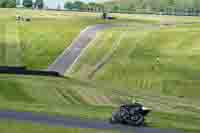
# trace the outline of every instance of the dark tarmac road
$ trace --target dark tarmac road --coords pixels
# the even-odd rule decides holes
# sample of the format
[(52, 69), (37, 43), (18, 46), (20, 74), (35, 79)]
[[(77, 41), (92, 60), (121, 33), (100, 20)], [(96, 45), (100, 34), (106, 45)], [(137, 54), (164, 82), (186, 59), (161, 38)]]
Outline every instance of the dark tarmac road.
[(88, 128), (102, 130), (117, 130), (121, 132), (122, 133), (182, 133), (174, 130), (159, 129), (146, 127), (133, 127), (122, 125), (113, 125), (108, 122), (109, 121), (97, 120), (92, 120), (66, 117), (60, 116), (51, 116), (46, 114), (40, 113), (23, 112), (9, 111), (0, 111), (0, 120), (15, 120), (19, 121), (37, 123), (42, 124), (46, 124), (52, 126), (62, 126), (68, 128)]
[(97, 25), (91, 26), (87, 28), (80, 33), (79, 37), (76, 38), (72, 43), (69, 48), (66, 48), (60, 56), (48, 67), (47, 71), (53, 71), (57, 72), (61, 75), (64, 75), (67, 69), (68, 70), (70, 68), (73, 63), (74, 63), (81, 53), (96, 36), (97, 32), (113, 27), (111, 26), (113, 25), (99, 24)]

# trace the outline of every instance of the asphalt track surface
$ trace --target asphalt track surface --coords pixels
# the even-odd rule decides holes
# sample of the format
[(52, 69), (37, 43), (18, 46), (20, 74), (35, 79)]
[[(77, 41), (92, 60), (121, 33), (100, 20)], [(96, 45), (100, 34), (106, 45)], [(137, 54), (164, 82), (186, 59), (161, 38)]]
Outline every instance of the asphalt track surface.
[(182, 133), (174, 130), (161, 129), (145, 127), (133, 127), (122, 125), (113, 125), (108, 122), (109, 121), (95, 120), (88, 120), (84, 119), (74, 118), (59, 116), (52, 116), (41, 113), (22, 112), (10, 111), (0, 111), (0, 120), (14, 120), (26, 122), (30, 122), (40, 124), (46, 124), (52, 126), (62, 126), (68, 128), (86, 128), (102, 130), (114, 130), (119, 131), (122, 133)]
[(53, 71), (57, 72), (61, 75), (64, 75), (67, 69), (68, 71), (71, 66), (76, 60), (84, 49), (85, 48), (88, 46), (89, 42), (93, 40), (96, 36), (97, 32), (107, 29), (112, 27), (112, 25), (104, 24), (99, 24), (97, 25), (96, 25), (88, 27), (80, 33), (79, 37), (76, 38), (72, 43), (69, 48), (66, 48), (60, 56), (49, 66), (47, 70), (49, 71)]

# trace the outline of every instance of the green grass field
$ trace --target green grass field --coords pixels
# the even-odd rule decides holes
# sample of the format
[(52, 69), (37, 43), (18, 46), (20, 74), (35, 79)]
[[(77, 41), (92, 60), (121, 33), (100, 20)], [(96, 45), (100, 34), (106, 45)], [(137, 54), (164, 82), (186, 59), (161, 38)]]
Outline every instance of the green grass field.
[[(73, 40), (80, 32), (82, 30), (89, 25), (104, 23), (131, 23), (136, 21), (144, 23), (145, 22), (149, 23), (150, 22), (161, 21), (169, 19), (175, 21), (187, 21), (187, 19), (179, 18), (167, 17), (163, 17), (136, 15), (128, 15), (114, 14), (114, 16), (118, 17), (118, 20), (108, 21), (101, 20), (100, 17), (101, 14), (93, 13), (60, 12), (52, 11), (40, 11), (8, 9), (0, 9), (0, 44), (1, 48), (0, 57), (0, 64), (5, 65), (13, 65), (17, 66), (21, 65), (25, 65), (30, 68), (39, 69), (46, 69), (56, 58), (62, 51), (70, 45)], [(32, 18), (32, 22), (18, 22), (14, 19), (16, 15), (19, 15)], [(194, 22), (197, 18), (191, 17)]]
[(129, 88), (148, 89), (158, 89), (157, 92), (162, 91), (170, 95), (180, 95), (199, 98), (198, 89), (198, 83), (199, 77), (198, 73), (200, 70), (198, 67), (199, 53), (199, 28), (198, 30), (199, 24), (187, 25), (188, 26), (183, 25), (172, 27), (148, 28), (147, 25), (143, 25), (146, 29), (136, 25), (128, 28), (124, 28), (120, 30), (114, 28), (103, 33), (91, 44), (89, 48), (74, 67), (71, 73), (72, 76), (85, 80), (91, 80), (91, 79), (90, 74), (96, 69), (98, 64), (103, 61), (105, 57), (111, 53), (115, 44), (123, 34), (127, 34), (120, 40), (118, 47), (112, 55), (101, 68), (96, 71), (92, 78), (92, 80), (105, 83), (105, 85), (107, 81), (109, 85), (120, 86)]
[[(199, 35), (199, 24), (189, 24), (185, 25), (153, 27), (148, 23), (135, 22), (130, 24), (129, 27), (115, 28), (100, 33), (94, 41), (90, 45), (86, 52), (82, 55), (77, 63), (73, 68), (70, 74), (73, 77), (100, 85), (108, 86), (116, 88), (122, 88), (126, 95), (132, 94), (134, 98), (135, 98), (149, 106), (155, 111), (150, 117), (154, 121), (152, 126), (155, 126), (168, 127), (166, 126), (180, 128), (187, 127), (183, 130), (190, 132), (199, 132), (197, 128), (192, 125), (187, 126), (186, 121), (194, 122), (188, 119), (194, 110), (190, 107), (184, 107), (180, 105), (174, 105), (182, 103), (178, 100), (191, 100), (190, 105), (194, 105), (194, 101), (199, 102), (199, 78), (198, 73), (200, 70), (198, 67), (199, 63), (199, 47), (198, 45), (200, 41), (198, 37)], [(167, 16), (163, 17), (148, 16), (147, 19), (151, 20), (155, 19), (162, 24), (168, 23), (173, 24), (184, 23), (188, 23), (189, 21), (181, 21), (185, 17), (177, 17), (177, 21), (174, 17)], [(192, 18), (190, 21), (197, 22), (199, 18)], [(186, 116), (188, 108), (191, 112)], [(142, 15), (135, 15), (139, 18), (142, 18)], [(185, 112), (184, 116), (181, 116), (181, 112)], [(198, 119), (194, 113), (194, 118)], [(154, 123), (156, 118), (158, 123)], [(197, 109), (200, 105), (196, 105)], [(182, 108), (182, 111), (178, 110)], [(192, 128), (188, 130), (187, 128)]]
[[(0, 59), (1, 57), (0, 64), (3, 65), (14, 65), (18, 66), (21, 65), (25, 65), (30, 68), (41, 69), (46, 69), (56, 58), (60, 54), (61, 54), (64, 49), (68, 47), (76, 36), (85, 28), (90, 25), (104, 23), (110, 23), (100, 19), (100, 14), (92, 13), (85, 13), (67, 12), (45, 11), (20, 10), (12, 9), (0, 9), (0, 42), (1, 52)], [(16, 15), (20, 15), (22, 16), (29, 17), (33, 20), (30, 22), (18, 22), (14, 19)]]
[(59, 78), (36, 77), (26, 76), (0, 75), (0, 83), (3, 87), (0, 90), (0, 97), (1, 101), (0, 110), (6, 110), (29, 111), (47, 113), (53, 115), (61, 115), (73, 117), (79, 117), (89, 119), (101, 119), (106, 120), (110, 118), (111, 114), (119, 104), (130, 102), (132, 97), (136, 98), (147, 106), (153, 109), (153, 111), (147, 119), (147, 123), (152, 127), (169, 128), (175, 128), (181, 130), (187, 131), (192, 133), (196, 133), (200, 131), (199, 126), (200, 123), (199, 118), (200, 111), (199, 106), (199, 99), (181, 98), (174, 96), (167, 96), (161, 93), (153, 91), (142, 91), (132, 90), (124, 88), (112, 88), (101, 85), (92, 84), (68, 78), (63, 79)]
[(46, 125), (36, 124), (29, 123), (25, 122), (19, 122), (6, 120), (4, 121), (1, 120), (0, 123), (0, 132), (3, 133), (12, 133), (10, 132), (17, 133), (28, 133), (26, 132), (33, 133), (45, 133), (43, 132), (52, 133), (84, 133), (116, 133), (119, 131), (105, 131), (90, 129), (86, 129), (70, 128), (59, 127), (55, 126), (51, 127)]
[[(106, 21), (101, 19), (101, 14), (99, 13), (70, 12), (59, 11), (44, 11), (30, 10), (8, 9), (0, 9), (0, 45), (1, 49), (0, 56), (0, 65), (19, 66), (24, 65), (30, 68), (37, 69), (45, 69), (55, 60), (58, 55), (62, 53), (62, 51), (70, 45), (75, 37), (77, 37), (81, 30), (82, 30), (88, 26), (91, 25), (106, 23), (121, 23), (129, 21), (135, 21), (134, 17), (130, 19), (128, 17), (120, 18), (117, 21), (115, 20)], [(20, 22), (16, 21), (16, 16), (18, 15), (31, 18), (33, 20), (30, 22)]]
[[(74, 67), (69, 75), (74, 78), (35, 77), (31, 76), (0, 75), (0, 109), (7, 110), (42, 112), (54, 115), (60, 115), (78, 117), (90, 119), (102, 119), (107, 120), (116, 107), (123, 103), (129, 102), (134, 98), (143, 103), (148, 107), (152, 108), (153, 112), (149, 116), (147, 122), (151, 127), (170, 128), (174, 128), (185, 131), (189, 133), (196, 133), (200, 132), (200, 111), (199, 86), (200, 84), (198, 76), (199, 47), (199, 24), (183, 25), (167, 27), (166, 26), (156, 27), (152, 27), (152, 24), (165, 23), (177, 23), (196, 22), (200, 19), (195, 17), (180, 17), (166, 16), (114, 14), (119, 19), (116, 21), (103, 21), (98, 18), (100, 14), (90, 13), (43, 11), (0, 9), (0, 65), (25, 65), (31, 68), (45, 69), (71, 42), (77, 36), (81, 30), (89, 25), (100, 23), (109, 23), (128, 24), (128, 27), (122, 27), (114, 28), (98, 33), (96, 39), (92, 41), (89, 47)], [(13, 129), (21, 127), (26, 131), (35, 126), (30, 125), (18, 124), (16, 122), (2, 121), (0, 129), (6, 132), (14, 132), (6, 126), (7, 123), (13, 125)], [(15, 14), (32, 17), (32, 22), (15, 22)], [(69, 129), (69, 131), (73, 131), (79, 133), (79, 129)], [(37, 128), (43, 128), (47, 130), (52, 130), (47, 127), (40, 126)], [(97, 66), (102, 63), (102, 67), (96, 71)], [(68, 132), (67, 129), (59, 128), (59, 130)]]

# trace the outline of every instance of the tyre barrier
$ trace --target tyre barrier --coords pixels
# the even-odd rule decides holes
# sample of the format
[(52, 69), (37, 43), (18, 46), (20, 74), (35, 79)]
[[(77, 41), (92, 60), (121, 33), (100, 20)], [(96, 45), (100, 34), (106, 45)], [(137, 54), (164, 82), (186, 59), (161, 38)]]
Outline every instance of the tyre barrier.
[(9, 74), (24, 75), (28, 75), (43, 76), (51, 76), (58, 77), (62, 77), (58, 72), (50, 71), (34, 70), (30, 70), (28, 69), (24, 66), (17, 67), (7, 66), (0, 66), (0, 74)]

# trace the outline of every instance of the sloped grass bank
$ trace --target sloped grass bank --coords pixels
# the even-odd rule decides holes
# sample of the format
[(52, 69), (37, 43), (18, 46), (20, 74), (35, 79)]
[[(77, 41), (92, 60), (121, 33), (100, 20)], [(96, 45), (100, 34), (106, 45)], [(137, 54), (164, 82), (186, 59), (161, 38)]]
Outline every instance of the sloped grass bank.
[(113, 42), (112, 40), (118, 40), (117, 36), (111, 36), (117, 32), (119, 34), (123, 31), (128, 33), (121, 41), (121, 43), (116, 51), (112, 57), (94, 76), (93, 81), (97, 81), (108, 82), (116, 86), (121, 86), (131, 88), (137, 87), (133, 81), (138, 81), (141, 83), (152, 79), (157, 80), (199, 80), (198, 72), (200, 71), (198, 67), (199, 65), (198, 61), (199, 57), (199, 29), (199, 24), (193, 24), (189, 25), (182, 25), (174, 27), (168, 27), (163, 26), (159, 28), (138, 28), (131, 30), (131, 26), (118, 31), (114, 28), (106, 33), (104, 34), (110, 34), (110, 38), (104, 41), (95, 42), (85, 53), (80, 59), (80, 60), (74, 67), (74, 71), (70, 74), (73, 76), (84, 80), (88, 80), (88, 73), (85, 73), (91, 71), (100, 60), (104, 58), (104, 55), (109, 54), (109, 50), (112, 46)]

